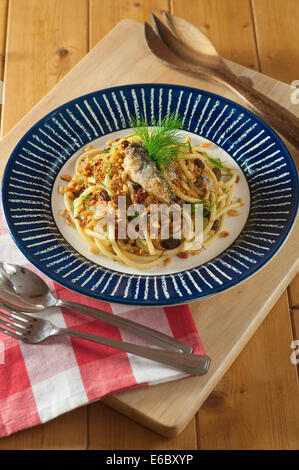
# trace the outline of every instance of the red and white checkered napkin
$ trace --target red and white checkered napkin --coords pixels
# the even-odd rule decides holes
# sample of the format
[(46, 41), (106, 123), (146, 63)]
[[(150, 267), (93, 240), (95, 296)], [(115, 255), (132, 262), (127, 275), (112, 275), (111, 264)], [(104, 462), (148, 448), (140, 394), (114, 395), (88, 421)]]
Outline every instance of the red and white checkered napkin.
[[(38, 345), (24, 344), (0, 332), (0, 437), (43, 423), (56, 417), (61, 414), (100, 398), (108, 394), (139, 386), (147, 386), (177, 379), (187, 375), (158, 363), (104, 346), (78, 339), (67, 337), (53, 337)], [(51, 289), (56, 291), (58, 297), (84, 303), (141, 323), (193, 345), (195, 353), (205, 353), (189, 310), (188, 306), (163, 307), (143, 307), (105, 303), (84, 297), (55, 284), (48, 277), (46, 280)], [(40, 314), (42, 318), (47, 318), (58, 326), (72, 328), (138, 344), (147, 344), (127, 332), (121, 332), (116, 328), (82, 314), (67, 309), (53, 308)], [(0, 215), (0, 246), (1, 260), (27, 266), (31, 269), (37, 271), (26, 259), (15, 246)]]

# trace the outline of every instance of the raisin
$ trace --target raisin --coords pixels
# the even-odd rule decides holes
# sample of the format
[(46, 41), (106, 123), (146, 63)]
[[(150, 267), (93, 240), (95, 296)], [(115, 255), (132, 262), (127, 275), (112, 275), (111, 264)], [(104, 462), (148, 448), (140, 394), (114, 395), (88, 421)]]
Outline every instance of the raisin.
[(112, 202), (116, 205), (118, 206), (118, 196), (120, 196), (116, 194), (112, 196)]
[(108, 192), (106, 190), (102, 190), (99, 194), (99, 196), (98, 196), (100, 200), (107, 201), (111, 200), (110, 199)]
[(219, 219), (216, 219), (213, 224), (211, 228), (212, 230), (216, 231), (219, 227), (220, 223)]
[(148, 193), (145, 189), (141, 188), (140, 187), (137, 192), (135, 197), (136, 203), (140, 203), (144, 201), (148, 194)]
[(141, 188), (141, 185), (135, 182), (132, 182), (133, 189), (136, 191)]
[(194, 164), (200, 169), (204, 169), (205, 168), (205, 164), (198, 158), (194, 160)]
[(165, 249), (169, 250), (177, 248), (180, 244), (182, 242), (178, 239), (174, 239), (170, 238), (171, 239), (164, 240), (160, 242), (161, 246)]
[(205, 190), (208, 186), (209, 182), (209, 178), (206, 176), (202, 176), (200, 175), (196, 177), (196, 179), (195, 183), (198, 188), (203, 189)]
[(187, 252), (181, 252), (183, 253), (179, 253), (177, 256), (182, 259), (188, 259), (189, 257), (189, 253)]
[(129, 141), (128, 140), (124, 140), (125, 141), (122, 141), (121, 146), (124, 150), (125, 149), (128, 147), (129, 143)]
[(113, 203), (117, 206), (122, 203), (124, 206), (123, 200), (121, 201), (119, 201), (119, 197), (125, 198), (126, 208), (128, 208), (132, 203), (131, 199), (129, 195), (121, 194), (122, 193), (113, 195), (111, 199)]
[(222, 176), (221, 170), (217, 167), (214, 167), (212, 170), (216, 177), (219, 182)]

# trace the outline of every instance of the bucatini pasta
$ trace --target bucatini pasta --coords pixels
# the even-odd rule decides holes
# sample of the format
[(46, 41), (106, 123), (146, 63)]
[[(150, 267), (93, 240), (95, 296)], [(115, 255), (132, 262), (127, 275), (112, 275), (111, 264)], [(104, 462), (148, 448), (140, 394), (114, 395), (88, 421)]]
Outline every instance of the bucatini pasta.
[[(62, 175), (62, 180), (69, 182), (64, 191), (64, 199), (66, 210), (63, 214), (73, 225), (92, 253), (99, 254), (138, 269), (148, 269), (161, 263), (168, 264), (170, 259), (176, 256), (184, 258), (208, 248), (223, 233), (228, 215), (239, 215), (237, 210), (242, 204), (241, 200), (234, 201), (235, 188), (238, 176), (234, 170), (227, 167), (208, 153), (206, 147), (193, 147), (189, 138), (180, 148), (176, 157), (169, 162), (161, 164), (159, 168), (150, 158), (143, 140), (140, 136), (133, 135), (111, 141), (106, 149), (87, 147), (77, 160), (73, 177)], [(203, 213), (203, 223), (202, 244), (195, 250), (190, 247), (190, 240), (175, 237), (173, 217), (170, 216), (169, 238), (164, 239), (161, 235), (163, 231), (161, 215), (155, 219), (155, 237), (151, 236), (152, 230), (151, 208), (161, 204), (168, 206), (174, 205), (179, 212), (187, 203), (191, 207), (189, 224), (193, 229), (195, 208), (201, 204)], [(121, 237), (118, 224), (121, 222), (127, 229), (133, 220), (136, 228), (141, 225), (134, 222), (140, 217), (140, 213), (130, 212), (129, 207), (140, 203), (144, 207), (142, 236), (133, 239), (127, 234)], [(102, 223), (109, 210), (113, 210), (115, 215), (114, 221), (116, 228), (112, 233), (110, 226)], [(125, 203), (125, 212), (120, 213), (120, 195)]]

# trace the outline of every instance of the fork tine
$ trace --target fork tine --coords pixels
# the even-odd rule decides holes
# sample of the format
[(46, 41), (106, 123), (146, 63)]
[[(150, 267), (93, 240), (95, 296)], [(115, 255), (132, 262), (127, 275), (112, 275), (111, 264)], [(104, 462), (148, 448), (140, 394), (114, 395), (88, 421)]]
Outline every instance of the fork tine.
[[(146, 21), (144, 24), (144, 31), (147, 45), (151, 52), (161, 61), (165, 64), (174, 68), (178, 68), (176, 63), (182, 60), (171, 50), (168, 47), (160, 38), (154, 31), (152, 27)], [(181, 69), (187, 70), (186, 64), (182, 64)]]
[(170, 43), (175, 42), (180, 42), (170, 29), (153, 13), (151, 13), (151, 19), (154, 31), (159, 37), (167, 46), (167, 47), (171, 48), (172, 44)]
[(8, 306), (2, 303), (0, 303), (0, 307), (14, 315), (18, 316), (23, 319), (28, 321), (32, 321), (36, 320), (36, 318), (26, 313), (27, 314), (21, 313), (23, 312), (16, 311), (12, 309)]
[(26, 332), (26, 328), (24, 327), (20, 327), (9, 322), (5, 321), (1, 319), (0, 320), (0, 324), (1, 324), (12, 329), (13, 330), (15, 330), (21, 333), (25, 333)]
[(0, 331), (1, 331), (5, 334), (14, 338), (18, 340), (21, 339), (23, 339), (23, 335), (22, 334), (18, 335), (12, 332), (1, 327), (0, 326)]
[[(171, 52), (175, 53), (176, 55), (180, 57), (184, 60), (189, 58), (188, 55), (187, 46), (182, 44), (182, 43), (164, 23), (152, 12), (151, 17), (153, 28), (155, 33)], [(184, 48), (184, 52), (183, 56), (181, 51), (182, 45)]]
[(0, 316), (2, 316), (6, 318), (7, 319), (12, 320), (10, 321), (14, 320), (14, 323), (20, 326), (24, 326), (22, 325), (26, 326), (24, 327), (28, 326), (29, 321), (24, 321), (18, 318), (11, 312), (12, 314), (10, 316), (5, 313), (4, 312), (0, 310)]

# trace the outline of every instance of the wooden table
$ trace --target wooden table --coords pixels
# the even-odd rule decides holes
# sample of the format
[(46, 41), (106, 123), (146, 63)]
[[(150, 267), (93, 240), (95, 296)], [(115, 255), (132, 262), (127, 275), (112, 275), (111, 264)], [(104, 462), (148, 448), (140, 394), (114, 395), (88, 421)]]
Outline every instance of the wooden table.
[[(222, 56), (289, 83), (299, 78), (299, 51), (297, 28), (299, 13), (295, 0), (85, 0), (0, 0), (0, 74), (5, 83), (5, 112), (2, 116), (2, 136), (50, 89), (121, 19), (130, 18), (143, 22), (153, 10), (167, 9), (190, 20), (204, 29)], [(293, 307), (299, 304), (299, 275), (281, 297), (262, 325), (183, 433), (176, 438), (164, 438), (146, 429), (98, 402), (60, 417), (46, 424), (0, 440), (0, 449), (299, 449), (298, 370), (290, 361), (292, 339), (299, 339), (299, 311)]]

